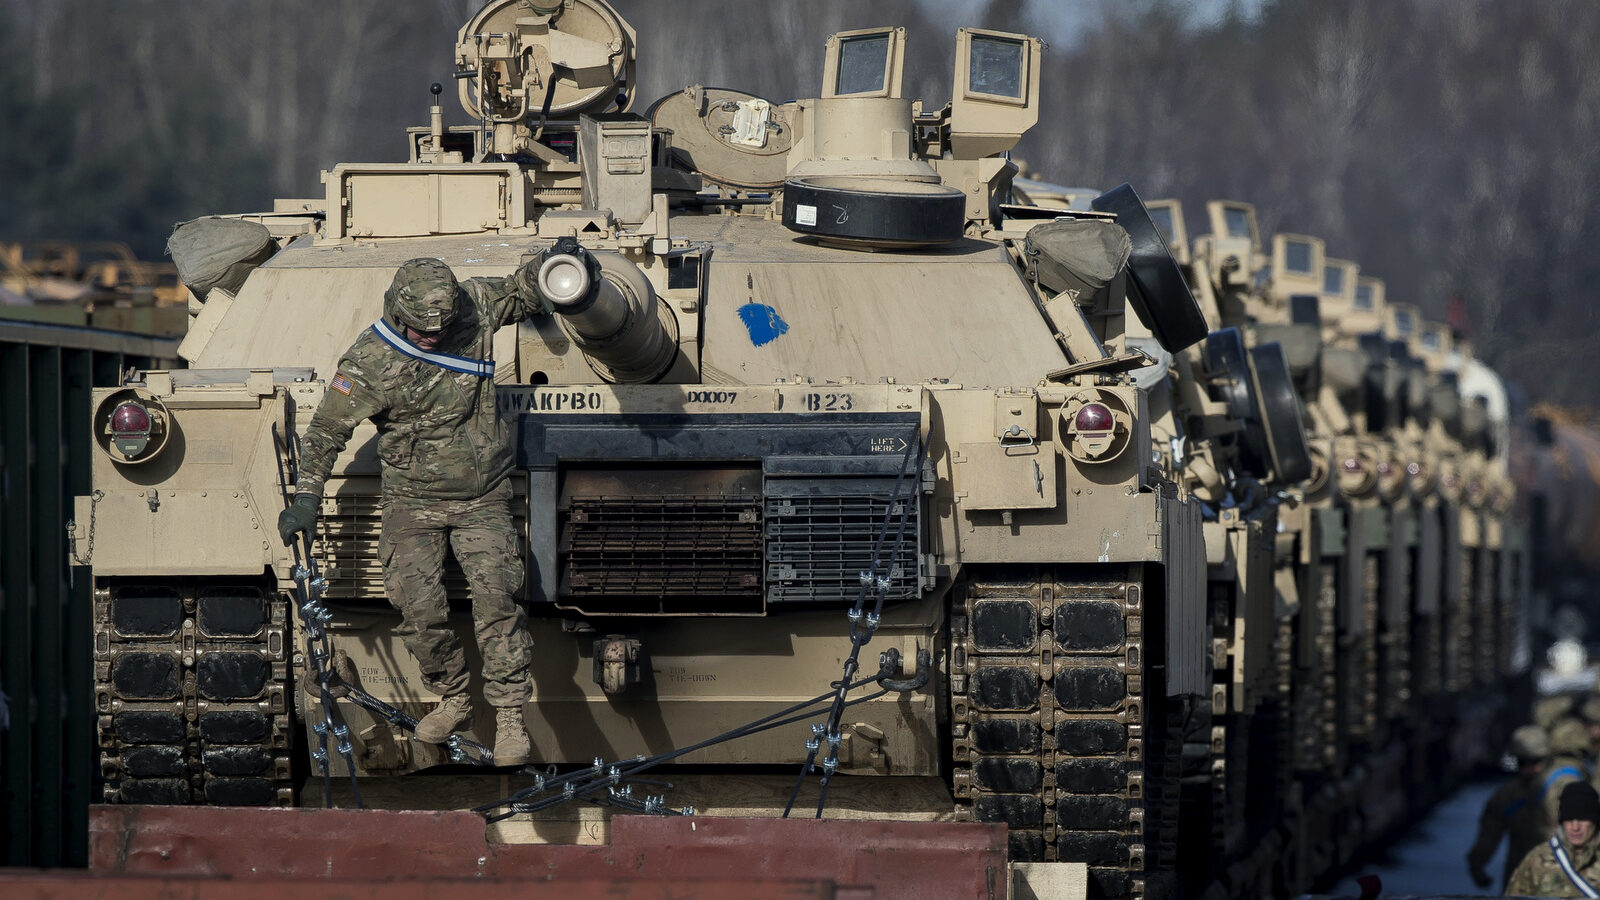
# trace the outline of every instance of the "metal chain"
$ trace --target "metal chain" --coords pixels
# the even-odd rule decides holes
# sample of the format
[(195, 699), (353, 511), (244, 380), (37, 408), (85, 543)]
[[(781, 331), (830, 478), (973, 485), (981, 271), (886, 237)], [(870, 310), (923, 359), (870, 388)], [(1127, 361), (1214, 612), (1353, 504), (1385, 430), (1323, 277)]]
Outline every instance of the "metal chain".
[[(322, 722), (312, 724), (313, 731), (318, 735), (319, 747), (311, 753), (319, 765), (324, 783), (324, 805), (332, 808), (331, 763), (327, 749), (329, 733), (337, 740), (336, 748), (346, 765), (357, 808), (364, 808), (348, 726), (339, 712), (330, 685), (331, 644), (323, 627), (332, 615), (322, 602), (327, 583), (318, 570), (310, 533), (300, 535), (291, 545), (294, 566), (291, 573), (296, 589), (292, 596), (301, 616), (306, 635), (306, 646), (318, 685), (323, 715)], [(290, 486), (298, 467), (293, 433), (280, 434), (275, 423), (272, 429), (282, 497), (286, 510), (292, 502)]]
[[(343, 681), (334, 670), (330, 676), (330, 682), (337, 680), (345, 698), (372, 713), (379, 715), (392, 726), (413, 733), (420, 720), (375, 697), (361, 688)], [(492, 752), (487, 746), (457, 734), (451, 734), (444, 742), (452, 763), (484, 766), (494, 766)]]
[[(821, 712), (817, 707), (830, 702), (836, 691), (831, 690), (712, 737), (650, 757), (639, 756), (607, 766), (598, 757), (592, 767), (563, 775), (535, 773), (535, 783), (506, 798), (474, 808), (491, 823), (515, 815), (536, 812), (576, 799), (605, 804), (656, 815), (694, 815), (694, 807), (668, 808), (664, 796), (633, 798), (630, 784), (650, 783), (668, 789), (672, 785), (659, 782), (644, 782), (637, 777), (650, 769), (705, 748), (759, 733), (804, 722)], [(928, 685), (932, 662), (927, 649), (917, 651), (917, 675), (903, 681), (891, 678), (903, 665), (898, 651), (892, 648), (880, 654), (878, 674), (847, 684), (847, 692), (873, 685), (877, 690), (844, 701), (847, 708), (871, 702), (889, 694), (919, 690)]]
[[(105, 496), (104, 491), (96, 488), (91, 495), (91, 513), (86, 544), (86, 551), (84, 555), (79, 555), (74, 548), (72, 555), (75, 562), (81, 566), (91, 565), (95, 538), (97, 505)], [(75, 520), (67, 524), (68, 541), (75, 547), (77, 524)]]
[[(858, 670), (860, 650), (871, 640), (880, 623), (884, 599), (890, 586), (894, 563), (899, 557), (912, 504), (917, 504), (924, 450), (919, 439), (907, 445), (866, 570), (858, 574), (861, 586), (854, 606), (846, 614), (850, 627), (851, 652), (845, 661), (842, 679), (838, 682), (825, 723), (812, 723), (810, 738), (805, 741), (806, 754), (782, 817), (787, 818), (795, 805), (806, 776), (813, 770), (823, 742), (828, 744), (823, 762), (816, 818), (822, 817), (831, 777), (838, 767), (838, 754), (843, 738), (840, 731), (841, 719), (851, 681)], [(900, 509), (893, 544), (887, 559), (882, 557), (898, 505)], [(902, 484), (909, 480), (908, 497), (901, 498)], [(870, 594), (874, 606), (868, 612), (865, 605)]]

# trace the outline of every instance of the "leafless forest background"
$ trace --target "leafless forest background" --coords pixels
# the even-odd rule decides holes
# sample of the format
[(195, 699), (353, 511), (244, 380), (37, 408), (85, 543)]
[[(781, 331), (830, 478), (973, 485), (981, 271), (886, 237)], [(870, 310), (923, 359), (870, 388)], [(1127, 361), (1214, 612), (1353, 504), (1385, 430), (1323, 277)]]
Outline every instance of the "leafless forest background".
[[(1033, 169), (1057, 182), (1107, 187), (1130, 180), (1146, 198), (1179, 196), (1196, 226), (1205, 199), (1230, 198), (1256, 203), (1265, 229), (1323, 235), (1331, 253), (1387, 280), (1391, 299), (1415, 302), (1437, 318), (1459, 297), (1478, 351), (1537, 399), (1600, 407), (1600, 347), (1595, 340), (1600, 228), (1600, 4), (1589, 0), (1270, 0), (1240, 8), (1209, 0), (1200, 14), (1180, 0), (617, 0), (641, 36), (639, 106), (690, 82), (735, 87), (778, 101), (817, 93), (823, 39), (837, 29), (903, 22), (911, 32), (907, 93), (938, 105), (949, 98), (952, 33), (958, 23), (1034, 31), (1045, 19), (1069, 20), (1046, 54), (1042, 121), (1017, 152)], [(204, 213), (265, 208), (275, 196), (321, 195), (317, 172), (339, 161), (402, 157), (402, 127), (424, 122), (430, 81), (448, 82), (455, 34), (479, 0), (273, 0), (0, 0), (0, 237), (118, 238), (156, 256), (174, 222)], [(466, 121), (452, 102), (446, 121)]]

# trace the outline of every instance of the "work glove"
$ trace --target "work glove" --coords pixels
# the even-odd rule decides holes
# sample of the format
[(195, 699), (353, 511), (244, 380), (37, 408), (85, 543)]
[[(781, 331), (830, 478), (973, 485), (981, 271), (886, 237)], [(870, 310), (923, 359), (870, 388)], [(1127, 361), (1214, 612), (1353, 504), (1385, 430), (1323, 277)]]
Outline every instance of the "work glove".
[(1480, 867), (1472, 867), (1470, 870), (1470, 875), (1475, 885), (1480, 889), (1487, 888), (1491, 885), (1492, 879), (1490, 875)]
[(511, 277), (512, 286), (525, 301), (532, 301), (537, 303), (536, 315), (549, 315), (554, 307), (538, 288), (537, 281), (538, 272), (543, 260), (543, 255), (535, 255), (520, 266)]
[(309, 535), (314, 527), (319, 513), (320, 500), (315, 494), (304, 492), (296, 494), (292, 503), (281, 512), (278, 521), (278, 531), (285, 546), (292, 544), (297, 533), (304, 532)]

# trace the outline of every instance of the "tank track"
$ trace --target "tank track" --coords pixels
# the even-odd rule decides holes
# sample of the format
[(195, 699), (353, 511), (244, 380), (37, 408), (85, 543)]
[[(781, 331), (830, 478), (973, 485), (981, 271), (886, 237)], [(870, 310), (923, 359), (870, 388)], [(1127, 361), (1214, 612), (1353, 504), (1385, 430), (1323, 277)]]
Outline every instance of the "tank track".
[(1519, 632), (1520, 605), (1513, 600), (1517, 595), (1516, 585), (1520, 582), (1520, 568), (1526, 564), (1526, 557), (1506, 546), (1496, 554), (1494, 579), (1490, 582), (1495, 585), (1497, 620), (1495, 629), (1492, 633), (1497, 635), (1498, 655), (1496, 659), (1499, 671), (1509, 673), (1514, 671), (1517, 652), (1516, 637)]
[[(1336, 723), (1333, 739), (1340, 748), (1348, 748), (1339, 761), (1341, 767), (1352, 751), (1369, 746), (1377, 726), (1377, 667), (1379, 592), (1379, 560), (1372, 552), (1363, 550), (1353, 554), (1353, 558), (1341, 560), (1337, 567), (1340, 595), (1352, 597), (1356, 608), (1347, 612), (1342, 610), (1336, 641), (1337, 653), (1333, 674), (1337, 685)], [(1345, 615), (1353, 616), (1355, 621), (1345, 620)]]
[(1159, 748), (1181, 749), (1182, 717), (1169, 721), (1164, 703), (1152, 709), (1144, 642), (1146, 620), (1143, 586), (1135, 581), (1075, 577), (1069, 570), (989, 570), (969, 579), (953, 601), (951, 678), (953, 785), (960, 818), (1008, 824), (1013, 861), (1079, 861), (1089, 863), (1091, 896), (1164, 896), (1177, 858), (1178, 762)]
[[(1385, 556), (1384, 569), (1385, 623), (1380, 641), (1378, 668), (1383, 680), (1378, 693), (1381, 720), (1392, 725), (1405, 723), (1412, 710), (1411, 650), (1412, 634), (1411, 607), (1412, 553), (1403, 543), (1397, 547), (1392, 544)], [(1409, 528), (1408, 524), (1398, 518), (1392, 528)], [(1385, 743), (1390, 735), (1379, 734), (1377, 743)]]
[(292, 805), (286, 602), (261, 579), (103, 579), (94, 592), (95, 621), (94, 672), (101, 768), (106, 802), (150, 804)]
[(1487, 688), (1500, 679), (1502, 671), (1497, 650), (1496, 629), (1496, 563), (1494, 551), (1483, 545), (1470, 554), (1469, 574), (1464, 574), (1464, 579), (1470, 579), (1467, 588), (1472, 599), (1473, 634), (1478, 637), (1469, 643), (1474, 653), (1472, 669), (1477, 687)]
[(1424, 700), (1434, 698), (1444, 693), (1444, 685), (1441, 666), (1444, 642), (1444, 634), (1442, 610), (1435, 610), (1430, 613), (1417, 616), (1412, 626), (1412, 658), (1417, 661), (1413, 678), (1417, 695)]
[(1296, 769), (1303, 773), (1315, 774), (1328, 772), (1338, 763), (1337, 726), (1337, 680), (1335, 672), (1337, 591), (1335, 572), (1331, 565), (1323, 565), (1314, 569), (1302, 594), (1302, 604), (1310, 609), (1302, 614), (1310, 625), (1309, 653), (1300, 663), (1296, 677), (1295, 722)]
[[(1238, 897), (1270, 895), (1276, 883), (1294, 876), (1281, 874), (1284, 836), (1267, 825), (1276, 820), (1280, 806), (1292, 808), (1294, 731), (1290, 705), (1293, 685), (1295, 619), (1281, 614), (1274, 619), (1268, 652), (1257, 649), (1265, 658), (1260, 680), (1243, 686), (1234, 681), (1246, 648), (1239, 640), (1238, 621), (1251, 613), (1242, 605), (1250, 602), (1232, 578), (1209, 580), (1207, 598), (1213, 680), (1209, 696), (1201, 698), (1182, 733), (1183, 848), (1180, 866), (1186, 896)], [(1255, 529), (1251, 541), (1263, 541), (1261, 530)]]
[[(1243, 652), (1233, 642), (1237, 598), (1230, 582), (1211, 582), (1208, 586), (1208, 619), (1211, 631), (1213, 678), (1211, 694), (1201, 716), (1210, 723), (1204, 770), (1198, 780), (1192, 772), (1187, 773), (1195, 800), (1204, 803), (1211, 815), (1208, 848), (1211, 861), (1238, 858), (1243, 855), (1247, 836), (1245, 809), (1246, 738), (1249, 733), (1242, 716), (1234, 713), (1230, 698), (1234, 665), (1233, 652)], [(1193, 790), (1194, 781), (1199, 781), (1200, 793)], [(1195, 755), (1191, 747), (1186, 755)]]

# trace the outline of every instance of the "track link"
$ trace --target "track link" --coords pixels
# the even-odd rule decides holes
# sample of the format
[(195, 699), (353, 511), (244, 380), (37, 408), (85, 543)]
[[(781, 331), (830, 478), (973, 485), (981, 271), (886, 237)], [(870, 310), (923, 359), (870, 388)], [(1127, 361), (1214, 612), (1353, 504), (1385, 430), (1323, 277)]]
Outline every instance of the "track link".
[(95, 590), (95, 697), (105, 801), (143, 804), (292, 805), (285, 602), (260, 581), (234, 579), (108, 580)]
[(953, 614), (951, 675), (954, 790), (962, 817), (1009, 825), (1011, 859), (1022, 861), (1081, 861), (1090, 865), (1091, 896), (1137, 896), (1162, 893), (1151, 870), (1171, 869), (1176, 859), (1177, 764), (1151, 763), (1148, 745), (1175, 746), (1164, 737), (1182, 726), (1162, 718), (1153, 721), (1160, 734), (1152, 743), (1146, 676), (1144, 591), (1137, 581), (1071, 577), (1062, 570), (991, 570), (967, 581)]

